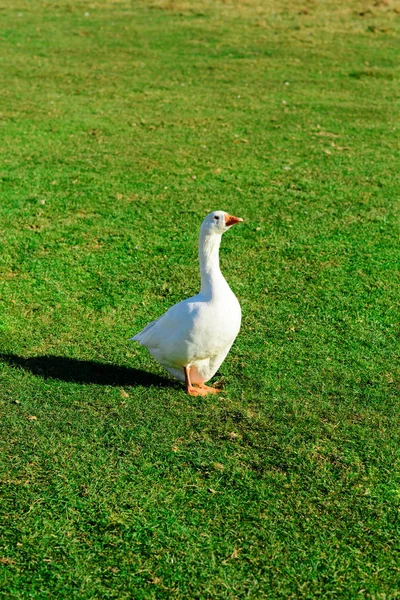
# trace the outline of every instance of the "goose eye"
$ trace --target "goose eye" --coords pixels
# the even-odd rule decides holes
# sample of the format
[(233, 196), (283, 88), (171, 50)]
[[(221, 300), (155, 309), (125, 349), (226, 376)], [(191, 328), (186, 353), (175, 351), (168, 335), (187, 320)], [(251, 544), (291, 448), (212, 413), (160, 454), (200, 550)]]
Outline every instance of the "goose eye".
[(219, 217), (218, 216), (214, 216), (214, 219), (218, 221), (219, 219)]

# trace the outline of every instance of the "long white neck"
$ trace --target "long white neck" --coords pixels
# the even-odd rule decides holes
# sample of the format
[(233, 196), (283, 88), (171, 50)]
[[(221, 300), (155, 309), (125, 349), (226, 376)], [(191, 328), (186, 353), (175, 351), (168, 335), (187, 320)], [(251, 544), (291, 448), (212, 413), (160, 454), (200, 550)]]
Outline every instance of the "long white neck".
[(219, 264), (219, 251), (222, 235), (214, 234), (205, 235), (200, 232), (199, 245), (199, 252), (201, 279), (201, 289), (200, 293), (210, 299), (228, 287), (227, 283), (221, 272)]

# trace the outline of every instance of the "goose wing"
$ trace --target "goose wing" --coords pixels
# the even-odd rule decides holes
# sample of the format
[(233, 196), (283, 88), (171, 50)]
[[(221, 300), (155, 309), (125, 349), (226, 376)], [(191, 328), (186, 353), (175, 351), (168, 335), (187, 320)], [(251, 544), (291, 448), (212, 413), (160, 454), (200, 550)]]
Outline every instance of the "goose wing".
[(157, 319), (151, 322), (140, 332), (130, 339), (137, 341), (142, 345), (148, 348), (156, 348), (170, 344), (176, 346), (177, 342), (183, 343), (189, 338), (199, 307), (198, 297), (192, 297), (172, 306), (167, 312)]

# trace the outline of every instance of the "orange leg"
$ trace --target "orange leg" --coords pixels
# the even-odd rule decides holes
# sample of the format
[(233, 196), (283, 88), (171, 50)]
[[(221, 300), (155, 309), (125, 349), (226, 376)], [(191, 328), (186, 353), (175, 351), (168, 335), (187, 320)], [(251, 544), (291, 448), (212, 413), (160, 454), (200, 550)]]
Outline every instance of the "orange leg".
[(198, 388), (193, 387), (190, 377), (190, 367), (184, 367), (185, 379), (185, 384), (187, 393), (192, 396), (203, 396), (207, 394), (208, 392), (204, 390), (200, 387)]

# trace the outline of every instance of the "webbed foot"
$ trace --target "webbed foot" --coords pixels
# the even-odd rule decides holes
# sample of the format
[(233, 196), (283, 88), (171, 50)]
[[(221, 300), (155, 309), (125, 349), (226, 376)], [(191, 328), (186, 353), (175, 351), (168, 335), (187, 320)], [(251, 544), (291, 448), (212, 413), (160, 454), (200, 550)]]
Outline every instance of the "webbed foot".
[(219, 389), (215, 388), (216, 387), (207, 386), (204, 384), (198, 384), (199, 388), (200, 389), (205, 391), (205, 394), (209, 394), (209, 393), (213, 394), (217, 394), (221, 392), (223, 390)]
[(186, 389), (187, 393), (192, 396), (204, 396), (208, 394), (208, 392), (202, 388), (201, 387), (197, 387), (189, 386)]

